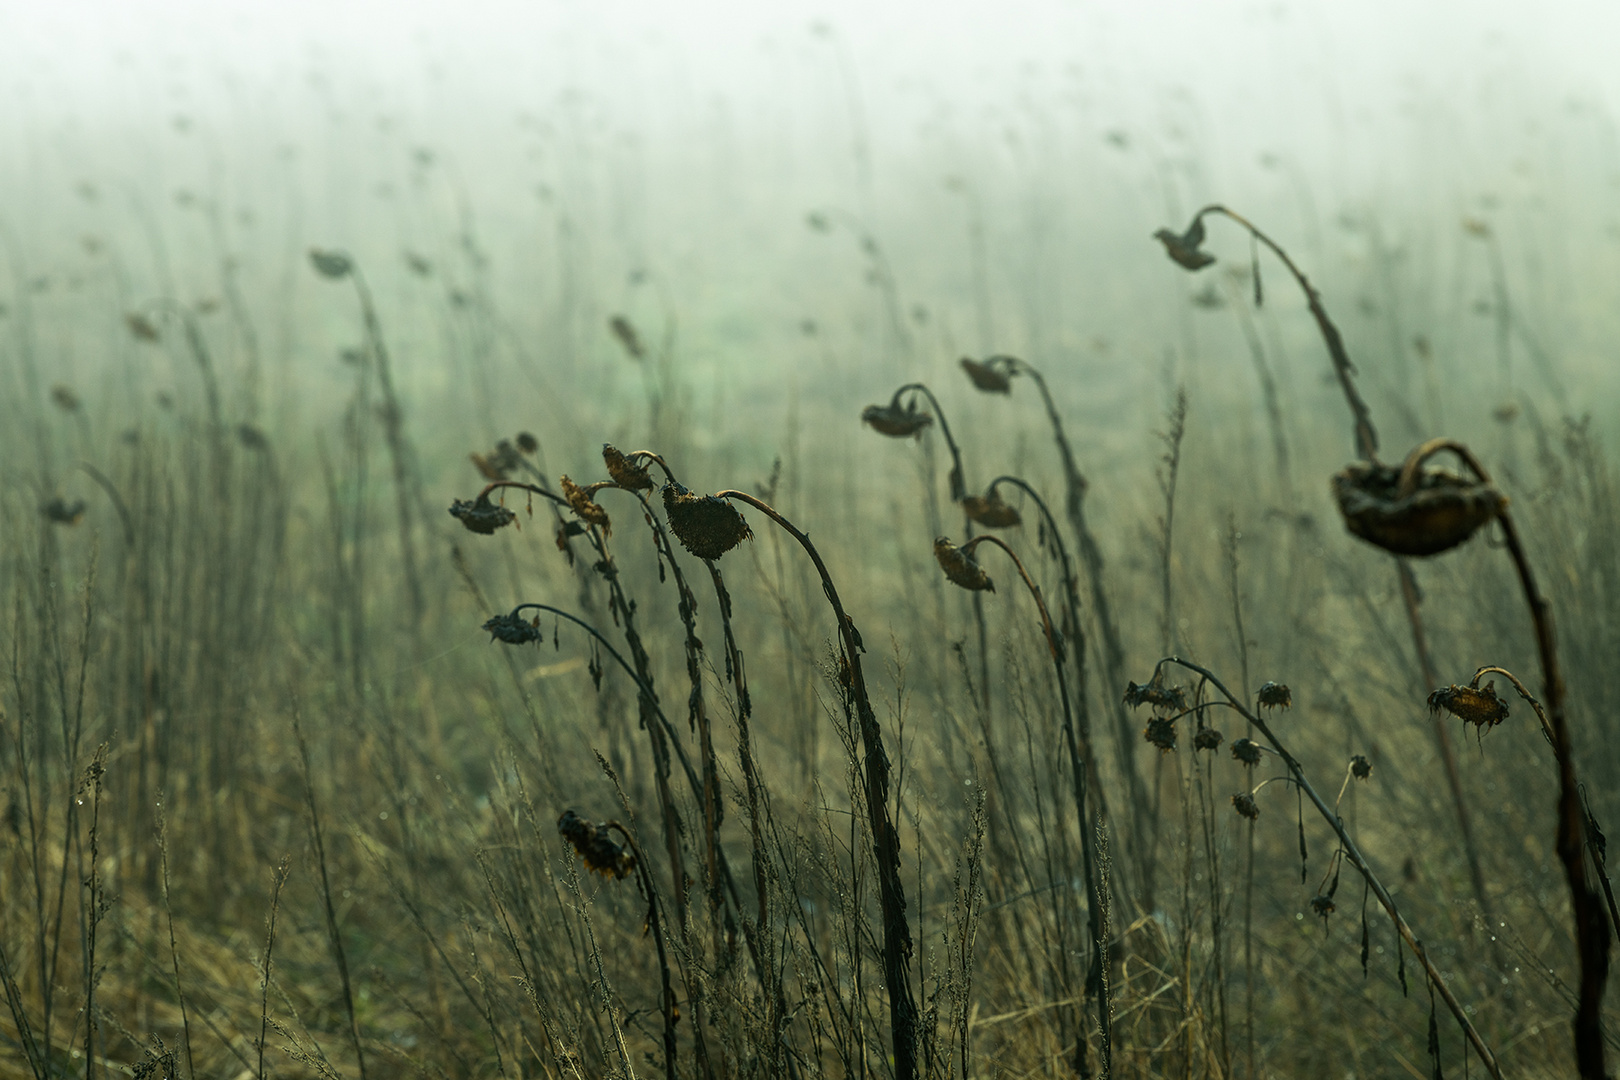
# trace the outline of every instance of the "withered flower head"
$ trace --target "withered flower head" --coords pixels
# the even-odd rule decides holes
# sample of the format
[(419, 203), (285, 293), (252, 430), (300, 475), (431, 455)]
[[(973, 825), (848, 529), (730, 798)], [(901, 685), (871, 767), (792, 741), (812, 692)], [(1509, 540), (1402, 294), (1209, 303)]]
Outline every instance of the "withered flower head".
[(1161, 228), (1154, 233), (1154, 238), (1160, 240), (1172, 260), (1189, 271), (1197, 271), (1213, 263), (1216, 258), (1200, 250), (1205, 234), (1202, 218), (1195, 218), (1185, 233), (1179, 235), (1166, 228)]
[(646, 349), (632, 323), (624, 315), (614, 314), (609, 321), (609, 328), (626, 352), (633, 360), (640, 361), (646, 357)]
[(311, 263), (315, 270), (324, 277), (335, 280), (346, 277), (352, 270), (352, 263), (348, 255), (340, 251), (312, 248), (309, 253)]
[(160, 339), (160, 332), (157, 326), (145, 315), (137, 312), (132, 312), (125, 315), (125, 323), (130, 332), (138, 340), (149, 343), (157, 343)]
[(51, 388), (50, 395), (54, 404), (65, 412), (77, 412), (82, 404), (76, 393), (69, 387), (63, 384), (56, 384)]
[(602, 450), (604, 463), (611, 478), (620, 488), (631, 491), (642, 490), (651, 491), (655, 486), (646, 466), (632, 462), (612, 444), (604, 443)]
[(499, 441), (494, 449), (487, 454), (473, 453), (469, 454), (470, 459), (482, 476), (491, 481), (499, 481), (509, 479), (512, 473), (521, 467), (522, 459), (518, 450), (507, 439)]
[(1292, 703), (1290, 688), (1283, 684), (1269, 681), (1262, 685), (1258, 693), (1258, 699), (1260, 706), (1268, 708), (1290, 708)]
[(1184, 689), (1178, 686), (1164, 686), (1162, 675), (1156, 675), (1149, 684), (1141, 685), (1129, 681), (1123, 700), (1126, 705), (1134, 708), (1147, 704), (1158, 710), (1185, 711), (1187, 704)]
[(267, 449), (269, 445), (268, 438), (262, 429), (251, 423), (244, 422), (237, 425), (236, 432), (238, 442), (246, 449), (254, 451), (261, 451)]
[(1177, 734), (1175, 721), (1168, 717), (1155, 715), (1148, 722), (1144, 730), (1144, 738), (1164, 752), (1175, 751), (1177, 744)]
[(516, 446), (526, 455), (532, 455), (536, 453), (539, 447), (538, 441), (534, 435), (524, 430), (515, 437)]
[(1258, 806), (1251, 794), (1239, 793), (1232, 796), (1231, 801), (1237, 813), (1241, 816), (1252, 821), (1258, 818), (1260, 814)]
[(484, 535), (490, 535), (515, 520), (516, 514), (505, 507), (491, 503), (486, 492), (473, 500), (453, 500), (449, 513), (458, 519), (470, 531)]
[(988, 528), (1010, 528), (1021, 524), (1021, 515), (1013, 506), (1003, 500), (998, 492), (993, 490), (982, 496), (971, 495), (964, 498), (961, 503), (965, 513), (973, 521)]
[(1353, 755), (1350, 764), (1350, 771), (1356, 780), (1365, 780), (1370, 776), (1372, 769), (1371, 763), (1365, 755)]
[(564, 475), (560, 479), (563, 494), (578, 517), (589, 524), (601, 527), (605, 533), (611, 534), (610, 520), (606, 511), (594, 501), (595, 486), (584, 488), (574, 483), (568, 476)]
[(70, 504), (59, 497), (54, 497), (41, 507), (41, 513), (49, 523), (70, 526), (76, 525), (82, 518), (86, 509), (86, 501), (78, 500)]
[(976, 388), (984, 392), (1006, 394), (1010, 393), (1011, 383), (1008, 371), (1002, 370), (1002, 366), (993, 364), (994, 360), (983, 362), (964, 357), (959, 362)]
[(498, 640), (506, 644), (519, 645), (542, 640), (543, 636), (538, 626), (538, 617), (531, 622), (514, 613), (492, 616), (481, 627), (492, 634), (492, 640)]
[(917, 436), (933, 422), (931, 414), (909, 406), (901, 408), (896, 401), (886, 405), (869, 405), (862, 412), (861, 419), (879, 433), (896, 438)]
[(1485, 730), (1507, 719), (1509, 713), (1508, 702), (1495, 694), (1493, 679), (1482, 689), (1466, 686), (1453, 685), (1438, 689), (1429, 696), (1428, 703), (1431, 714), (1437, 714), (1442, 709), (1463, 720)]
[(618, 880), (626, 877), (635, 867), (635, 859), (633, 853), (611, 839), (607, 829), (580, 817), (572, 810), (567, 810), (558, 819), (558, 831), (580, 856), (590, 870)]
[(1314, 914), (1324, 919), (1336, 910), (1336, 905), (1332, 898), (1326, 895), (1318, 895), (1309, 902)]
[(937, 537), (934, 543), (934, 554), (945, 575), (952, 583), (971, 591), (995, 591), (993, 581), (973, 557), (955, 545), (947, 537)]
[(1195, 735), (1194, 742), (1194, 750), (1215, 750), (1220, 746), (1223, 740), (1223, 734), (1218, 730), (1206, 727), (1198, 730)]
[(1419, 470), (1415, 489), (1402, 497), (1399, 490), (1400, 469), (1393, 466), (1363, 462), (1351, 464), (1332, 478), (1333, 494), (1349, 532), (1383, 549), (1399, 555), (1426, 556), (1443, 552), (1464, 542), (1481, 527), (1493, 520), (1509, 501), (1496, 488), (1440, 468), (1425, 466)]
[(739, 511), (726, 500), (710, 495), (698, 495), (672, 481), (665, 484), (661, 493), (669, 525), (684, 548), (693, 555), (704, 560), (717, 559), (752, 536), (751, 530)]
[(1254, 766), (1260, 763), (1262, 756), (1262, 749), (1259, 743), (1249, 738), (1239, 738), (1231, 743), (1231, 751), (1233, 758), (1247, 765)]

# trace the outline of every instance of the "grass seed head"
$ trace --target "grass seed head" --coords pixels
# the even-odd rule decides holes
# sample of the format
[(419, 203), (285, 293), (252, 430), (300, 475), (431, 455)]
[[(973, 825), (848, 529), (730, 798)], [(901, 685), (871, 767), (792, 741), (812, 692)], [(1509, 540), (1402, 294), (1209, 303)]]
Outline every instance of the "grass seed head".
[(990, 362), (981, 362), (965, 357), (959, 362), (975, 387), (981, 391), (991, 393), (1009, 394), (1011, 389), (1011, 380), (1008, 372)]
[(611, 533), (611, 522), (606, 510), (594, 501), (595, 490), (594, 486), (588, 488), (577, 485), (566, 474), (559, 479), (565, 497), (576, 515), (588, 524), (601, 527), (607, 535)]
[(1436, 715), (1443, 709), (1466, 722), (1474, 724), (1482, 730), (1487, 730), (1508, 718), (1509, 710), (1507, 701), (1495, 695), (1493, 679), (1482, 689), (1466, 686), (1452, 685), (1435, 690), (1428, 698), (1430, 713)]
[(635, 868), (635, 855), (609, 836), (607, 829), (581, 817), (572, 810), (567, 810), (558, 818), (558, 832), (576, 851), (591, 871), (616, 879), (623, 879)]
[(1239, 738), (1231, 743), (1231, 751), (1233, 758), (1249, 766), (1255, 766), (1261, 763), (1262, 755), (1262, 749), (1259, 743), (1249, 738)]
[(947, 537), (937, 537), (934, 543), (934, 555), (945, 575), (952, 583), (971, 591), (995, 591), (993, 582), (989, 576), (972, 556), (955, 545)]
[(1268, 681), (1262, 685), (1257, 696), (1260, 706), (1268, 708), (1292, 708), (1291, 692), (1288, 686), (1276, 682)]
[(1162, 243), (1171, 259), (1188, 271), (1197, 271), (1215, 262), (1214, 256), (1200, 250), (1205, 234), (1202, 218), (1195, 218), (1185, 233), (1177, 234), (1167, 228), (1161, 228), (1154, 233), (1154, 237)]
[(1332, 478), (1332, 490), (1348, 531), (1370, 543), (1398, 555), (1423, 556), (1438, 554), (1463, 543), (1481, 527), (1493, 520), (1509, 501), (1496, 488), (1438, 467), (1426, 466), (1419, 470), (1416, 488), (1404, 497), (1399, 493), (1400, 468), (1361, 461), (1348, 466)]
[(655, 486), (647, 467), (632, 462), (612, 444), (604, 443), (602, 450), (604, 463), (611, 478), (620, 488), (631, 491), (645, 490), (650, 492)]
[(483, 535), (491, 535), (498, 529), (512, 523), (516, 517), (515, 513), (505, 507), (491, 503), (486, 493), (473, 500), (453, 500), (449, 513), (458, 519), (470, 531)]
[(753, 536), (744, 518), (730, 502), (711, 495), (697, 495), (671, 480), (662, 487), (662, 497), (670, 528), (687, 551), (700, 559), (715, 560)]
[(1194, 750), (1217, 750), (1224, 738), (1221, 732), (1215, 729), (1206, 727), (1198, 730), (1195, 735), (1194, 742)]
[(1003, 500), (998, 492), (992, 491), (984, 495), (970, 495), (963, 499), (961, 504), (967, 516), (975, 522), (988, 528), (1010, 528), (1021, 524), (1021, 516), (1015, 508)]
[(531, 622), (514, 613), (492, 616), (481, 627), (492, 634), (492, 640), (498, 640), (509, 645), (521, 645), (542, 640), (543, 636), (538, 626), (538, 617)]
[(1350, 764), (1350, 770), (1355, 779), (1362, 780), (1369, 778), (1372, 768), (1370, 761), (1365, 755), (1353, 755)]
[(1177, 744), (1177, 734), (1175, 721), (1171, 717), (1155, 715), (1148, 722), (1144, 730), (1144, 739), (1157, 747), (1163, 752), (1175, 751)]
[(889, 405), (869, 405), (862, 411), (861, 420), (881, 434), (894, 438), (915, 437), (933, 423), (933, 415), (908, 406), (903, 408), (892, 401)]

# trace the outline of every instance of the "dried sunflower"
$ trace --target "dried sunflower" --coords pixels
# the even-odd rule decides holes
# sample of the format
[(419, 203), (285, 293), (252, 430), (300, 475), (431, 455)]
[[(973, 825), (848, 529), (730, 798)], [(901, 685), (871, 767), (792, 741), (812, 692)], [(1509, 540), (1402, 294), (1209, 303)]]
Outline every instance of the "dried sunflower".
[(995, 591), (993, 581), (972, 556), (955, 545), (947, 537), (937, 537), (934, 543), (934, 554), (941, 568), (949, 580), (960, 587), (973, 591)]
[(716, 559), (753, 536), (746, 521), (731, 503), (711, 495), (697, 495), (671, 480), (662, 488), (662, 498), (670, 527), (684, 548), (694, 556), (707, 560)]
[(1358, 462), (1348, 466), (1332, 478), (1332, 490), (1348, 531), (1370, 543), (1398, 555), (1425, 556), (1441, 553), (1466, 541), (1474, 532), (1495, 518), (1509, 500), (1492, 486), (1440, 468), (1426, 466), (1418, 470), (1411, 491), (1401, 491), (1401, 468), (1374, 463)]
[(611, 838), (607, 829), (581, 817), (572, 810), (567, 810), (558, 819), (558, 832), (577, 852), (590, 870), (615, 879), (623, 879), (635, 868), (635, 855)]

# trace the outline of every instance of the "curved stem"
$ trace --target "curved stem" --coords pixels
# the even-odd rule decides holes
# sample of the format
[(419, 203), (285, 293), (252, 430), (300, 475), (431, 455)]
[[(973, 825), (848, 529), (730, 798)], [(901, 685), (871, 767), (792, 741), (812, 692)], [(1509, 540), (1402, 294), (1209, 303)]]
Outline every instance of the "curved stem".
[(676, 1018), (674, 997), (658, 894), (642, 853), (629, 831), (617, 819), (603, 823), (601, 828), (617, 830), (633, 853), (638, 883), (649, 902), (647, 926), (655, 940), (661, 977), (660, 1009), (663, 1021), (663, 1046), (666, 1077), (676, 1077), (675, 1064), (677, 1059)]
[(966, 495), (965, 475), (960, 450), (953, 437), (943, 410), (932, 392), (925, 384), (919, 382), (905, 384), (895, 391), (892, 401), (893, 406), (898, 407), (900, 397), (907, 392), (919, 392), (926, 396), (933, 408), (953, 461), (953, 467), (949, 478), (952, 502), (959, 503)]

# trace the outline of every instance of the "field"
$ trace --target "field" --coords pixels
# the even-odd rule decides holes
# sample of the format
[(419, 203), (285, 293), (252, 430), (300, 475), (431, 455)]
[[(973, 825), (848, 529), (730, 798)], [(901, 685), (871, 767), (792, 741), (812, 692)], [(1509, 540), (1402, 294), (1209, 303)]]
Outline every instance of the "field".
[(0, 1076), (43, 1077), (1333, 1077), (1598, 1075), (1620, 1044), (1606, 988), (1613, 918), (1603, 836), (1620, 818), (1610, 670), (1620, 657), (1620, 506), (1614, 474), (1620, 155), (1603, 101), (1502, 88), (1461, 121), (1419, 89), (1404, 112), (1267, 148), (1222, 119), (1220, 91), (1169, 93), (1144, 110), (1091, 69), (1034, 69), (980, 112), (874, 75), (839, 28), (819, 23), (764, 48), (774, 95), (714, 98), (646, 65), (613, 92), (586, 78), (460, 113), (453, 49), (406, 94), (311, 53), (285, 96), (131, 57), (120, 110), (52, 108), (16, 90), (0, 195)]

